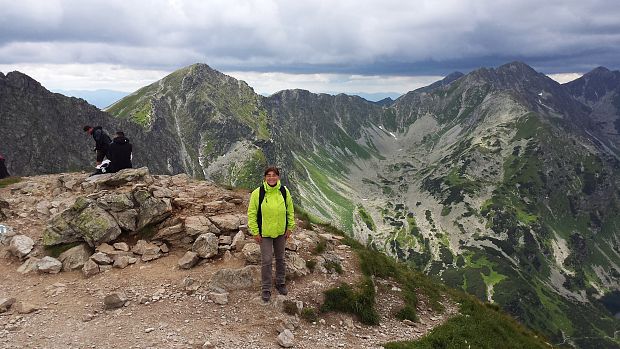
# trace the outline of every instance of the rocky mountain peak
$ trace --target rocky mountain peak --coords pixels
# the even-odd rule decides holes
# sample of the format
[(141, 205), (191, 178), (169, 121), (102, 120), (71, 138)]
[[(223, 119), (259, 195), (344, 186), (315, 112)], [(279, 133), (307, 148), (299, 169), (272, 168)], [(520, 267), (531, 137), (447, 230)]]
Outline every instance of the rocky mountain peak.
[(46, 89), (37, 81), (33, 79), (29, 76), (25, 74), (18, 71), (13, 71), (5, 75), (0, 72), (0, 88), (10, 88), (16, 91), (20, 90), (24, 91), (25, 90), (31, 92), (37, 93), (50, 92)]
[(604, 67), (598, 67), (585, 74), (581, 77), (565, 84), (564, 85), (573, 96), (586, 104), (591, 105), (595, 103), (612, 91), (620, 91), (620, 71), (611, 71)]

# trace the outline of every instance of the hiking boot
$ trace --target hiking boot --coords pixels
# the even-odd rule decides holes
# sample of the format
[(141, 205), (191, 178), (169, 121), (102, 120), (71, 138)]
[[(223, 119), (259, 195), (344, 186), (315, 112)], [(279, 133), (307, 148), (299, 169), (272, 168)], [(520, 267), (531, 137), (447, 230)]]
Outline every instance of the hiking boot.
[(265, 303), (269, 302), (271, 294), (270, 291), (262, 291), (261, 300)]
[(288, 291), (285, 285), (277, 285), (276, 288), (279, 293), (279, 294), (283, 295), (287, 295)]

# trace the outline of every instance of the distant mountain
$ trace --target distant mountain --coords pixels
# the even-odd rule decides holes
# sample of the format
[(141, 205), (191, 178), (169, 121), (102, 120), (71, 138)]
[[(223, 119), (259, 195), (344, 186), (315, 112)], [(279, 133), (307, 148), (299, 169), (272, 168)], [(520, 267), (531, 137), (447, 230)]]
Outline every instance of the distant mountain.
[[(564, 86), (520, 62), (512, 62), (496, 68), (483, 68), (464, 75), (456, 73), (436, 83), (408, 93), (387, 104), (376, 103), (357, 96), (316, 94), (303, 90), (285, 90), (268, 97), (257, 95), (248, 85), (200, 63), (186, 67), (123, 98), (107, 109), (116, 119), (79, 100), (52, 94), (26, 78), (4, 80), (21, 80), (20, 88), (0, 86), (0, 122), (10, 126), (0, 131), (0, 139), (10, 139), (9, 157), (19, 157), (21, 150), (35, 148), (21, 169), (40, 173), (57, 171), (65, 165), (63, 159), (89, 145), (84, 134), (65, 132), (89, 120), (98, 120), (110, 130), (120, 126), (132, 131), (140, 152), (137, 160), (149, 165), (153, 173), (187, 173), (225, 185), (252, 188), (259, 184), (265, 164), (282, 166), (284, 180), (295, 194), (296, 204), (314, 218), (343, 228), (361, 242), (406, 261), (449, 284), (503, 307), (524, 323), (550, 337), (552, 341), (584, 348), (613, 348), (619, 344), (613, 333), (620, 323), (599, 300), (620, 292), (620, 200), (618, 137), (609, 130), (618, 120), (616, 73), (598, 69)], [(41, 146), (22, 130), (44, 137), (47, 147), (55, 150), (39, 155)], [(56, 167), (33, 167), (47, 157), (63, 164)], [(67, 139), (84, 142), (72, 148), (64, 148)]]
[(129, 93), (123, 91), (109, 90), (105, 89), (91, 90), (62, 90), (60, 89), (51, 91), (58, 93), (68, 96), (80, 98), (85, 100), (89, 103), (96, 106), (100, 109), (104, 109), (112, 104), (117, 101), (128, 95)]

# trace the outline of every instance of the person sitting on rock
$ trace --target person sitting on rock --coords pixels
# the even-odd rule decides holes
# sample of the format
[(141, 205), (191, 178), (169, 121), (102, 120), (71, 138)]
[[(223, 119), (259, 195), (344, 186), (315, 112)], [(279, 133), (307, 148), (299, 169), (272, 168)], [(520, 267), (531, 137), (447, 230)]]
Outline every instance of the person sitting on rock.
[(107, 172), (117, 172), (123, 169), (132, 168), (132, 145), (126, 137), (122, 131), (117, 131), (113, 140), (109, 147), (107, 154), (108, 159), (111, 161), (110, 165), (108, 167)]
[(83, 127), (83, 130), (92, 136), (96, 143), (95, 147), (96, 155), (96, 166), (100, 166), (107, 154), (108, 149), (111, 142), (110, 138), (103, 130), (101, 126), (92, 127), (88, 125)]
[(5, 162), (5, 158), (0, 153), (0, 179), (9, 177), (10, 176), (6, 167)]

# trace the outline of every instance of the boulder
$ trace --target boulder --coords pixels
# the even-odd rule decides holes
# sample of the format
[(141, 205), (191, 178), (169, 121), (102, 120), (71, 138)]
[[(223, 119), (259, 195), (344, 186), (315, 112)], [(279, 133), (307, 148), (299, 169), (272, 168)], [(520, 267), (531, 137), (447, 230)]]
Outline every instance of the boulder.
[(124, 169), (120, 171), (115, 173), (99, 175), (90, 177), (87, 178), (87, 182), (96, 186), (100, 188), (111, 188), (121, 186), (130, 182), (142, 180), (146, 180), (149, 175), (149, 172), (147, 167)]
[(9, 246), (9, 250), (15, 257), (23, 258), (31, 252), (34, 246), (34, 241), (29, 237), (25, 235), (15, 235), (11, 240)]
[(260, 247), (261, 246), (256, 243), (251, 242), (253, 243), (248, 243), (243, 247), (242, 252), (243, 255), (246, 260), (249, 264), (260, 264), (262, 259), (261, 254)]
[(209, 217), (209, 220), (221, 231), (238, 231), (241, 223), (239, 216), (235, 214), (224, 214), (222, 215), (218, 215)]
[(208, 233), (212, 233), (216, 235), (220, 235), (220, 231), (206, 216), (190, 216), (185, 219), (185, 231), (187, 235), (192, 236), (196, 236)]
[(210, 292), (208, 295), (210, 300), (211, 300), (216, 304), (220, 305), (224, 305), (228, 304), (228, 292), (221, 292), (223, 293), (217, 292)]
[(82, 197), (77, 199), (74, 205), (51, 220), (43, 235), (43, 244), (47, 246), (79, 241), (85, 241), (91, 246), (114, 240), (121, 234), (121, 230), (113, 216), (97, 205), (95, 201), (87, 198)]
[(50, 256), (45, 256), (37, 262), (36, 267), (36, 268), (39, 272), (46, 273), (50, 273), (55, 274), (60, 272), (62, 268), (62, 263), (57, 259)]
[(183, 237), (183, 233), (184, 229), (182, 223), (180, 223), (175, 225), (163, 228), (158, 231), (153, 237), (153, 239), (161, 239), (169, 241), (174, 241), (179, 240)]
[(196, 265), (196, 264), (199, 260), (199, 256), (196, 252), (188, 251), (185, 254), (178, 262), (179, 267), (183, 269), (189, 269)]
[(201, 258), (210, 258), (218, 254), (218, 248), (219, 240), (216, 235), (210, 233), (206, 233), (208, 234), (203, 234), (198, 237), (195, 241), (192, 247), (192, 251), (197, 253)]
[(97, 199), (97, 204), (105, 210), (109, 212), (122, 212), (134, 208), (134, 204), (130, 193), (111, 193), (103, 196)]
[(229, 291), (259, 287), (260, 283), (260, 267), (256, 266), (247, 266), (240, 269), (227, 269), (229, 268), (220, 269), (213, 275), (209, 283), (209, 287), (212, 289), (220, 288)]
[(110, 255), (114, 254), (114, 253), (116, 250), (113, 246), (106, 243), (101, 243), (94, 249), (98, 252), (101, 252)]
[(71, 248), (60, 254), (58, 259), (62, 264), (62, 271), (69, 271), (82, 268), (92, 253), (90, 247), (86, 244), (81, 244)]
[(127, 231), (132, 232), (136, 231), (137, 223), (138, 211), (135, 209), (129, 209), (129, 210), (118, 212), (109, 212), (114, 218), (118, 224), (121, 229)]
[(172, 214), (172, 206), (169, 198), (155, 198), (146, 189), (138, 189), (133, 193), (134, 199), (138, 202), (139, 206), (136, 229), (139, 230), (149, 225), (160, 223), (169, 216)]
[(287, 279), (292, 279), (310, 274), (310, 270), (307, 268), (306, 261), (296, 253), (292, 252), (285, 252), (286, 276)]

